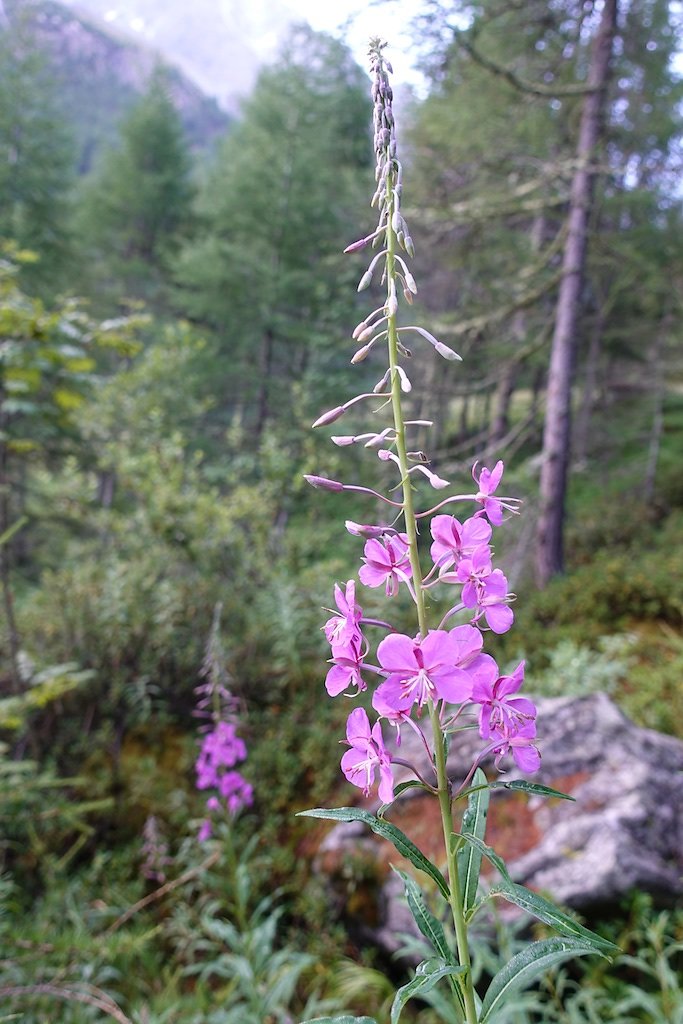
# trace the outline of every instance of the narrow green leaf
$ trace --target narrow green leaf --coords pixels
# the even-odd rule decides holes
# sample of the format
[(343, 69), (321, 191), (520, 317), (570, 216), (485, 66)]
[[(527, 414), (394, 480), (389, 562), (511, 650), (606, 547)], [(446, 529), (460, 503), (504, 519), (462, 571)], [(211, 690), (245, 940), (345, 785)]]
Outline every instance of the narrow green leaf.
[[(445, 963), (455, 964), (456, 960), (449, 946), (441, 923), (431, 912), (427, 906), (422, 893), (416, 882), (408, 875), (394, 867), (394, 871), (401, 877), (404, 883), (407, 902), (416, 923), (420, 931), (431, 943), (434, 949), (443, 959)], [(462, 990), (455, 979), (450, 977), (451, 989), (461, 1008), (464, 1016), (465, 1008)]]
[(406, 899), (414, 919), (420, 931), (431, 943), (435, 952), (441, 956), (445, 962), (453, 962), (453, 956), (447, 942), (442, 924), (431, 912), (427, 906), (422, 892), (416, 882), (404, 872), (399, 869), (393, 868), (404, 883)]
[(513, 780), (511, 781), (497, 781), (483, 785), (475, 785), (468, 788), (458, 795), (457, 799), (468, 797), (472, 794), (482, 789), (503, 789), (515, 792), (523, 792), (533, 795), (537, 795), (549, 798), (556, 798), (575, 802), (575, 798), (570, 795), (546, 786), (529, 782), (525, 780)]
[[(472, 835), (483, 842), (485, 834), (489, 802), (489, 791), (484, 785), (487, 777), (479, 767), (474, 776), (474, 783), (481, 787), (471, 794), (462, 821), (462, 832)], [(457, 853), (457, 864), (464, 910), (466, 914), (475, 903), (483, 853), (475, 846), (468, 844)]]
[(391, 1024), (397, 1024), (402, 1010), (409, 999), (428, 991), (443, 977), (461, 975), (465, 973), (465, 968), (445, 962), (440, 958), (434, 958), (423, 962), (417, 967), (415, 977), (407, 984), (397, 991), (391, 1009)]
[(364, 1016), (360, 1017), (348, 1015), (333, 1017), (321, 1017), (301, 1022), (301, 1024), (377, 1024), (374, 1018)]
[(550, 798), (556, 798), (575, 802), (575, 798), (570, 795), (546, 786), (522, 780), (513, 780), (508, 782), (498, 782), (494, 783), (494, 788), (500, 788), (511, 791), (515, 791), (538, 795)]
[(463, 840), (474, 847), (493, 864), (502, 876), (505, 879), (512, 884), (515, 884), (510, 876), (504, 861), (494, 850), (482, 841), (479, 837), (463, 831), (461, 834)]
[(401, 855), (405, 856), (416, 867), (431, 877), (446, 900), (450, 898), (449, 888), (442, 874), (404, 833), (391, 823), (379, 819), (365, 810), (358, 808), (315, 808), (297, 813), (297, 815), (344, 822), (361, 821), (368, 825), (377, 835), (390, 841)]
[(521, 885), (506, 881), (492, 887), (488, 893), (489, 897), (499, 896), (514, 904), (544, 923), (552, 927), (563, 936), (579, 939), (594, 946), (599, 953), (619, 953), (619, 947), (578, 923), (545, 898)]
[(590, 944), (581, 940), (569, 938), (553, 938), (533, 943), (510, 960), (493, 978), (483, 1000), (479, 1024), (487, 1024), (504, 1005), (511, 992), (527, 986), (537, 977), (552, 967), (575, 956), (594, 954), (598, 951)]

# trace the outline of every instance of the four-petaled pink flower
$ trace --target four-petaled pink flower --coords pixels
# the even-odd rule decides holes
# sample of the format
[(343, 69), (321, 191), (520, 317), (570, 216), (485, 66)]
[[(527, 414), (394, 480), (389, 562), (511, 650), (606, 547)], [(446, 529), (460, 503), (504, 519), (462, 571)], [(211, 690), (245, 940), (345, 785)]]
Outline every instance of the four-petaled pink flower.
[[(461, 602), (443, 620), (463, 608), (474, 609), (473, 624), (429, 631), (425, 637), (391, 633), (377, 645), (378, 666), (366, 661), (370, 648), (361, 631), (360, 622), (391, 628), (375, 619), (363, 620), (352, 580), (334, 589), (337, 612), (325, 624), (324, 630), (332, 649), (331, 665), (324, 684), (331, 697), (355, 688), (356, 694), (368, 688), (362, 674), (365, 669), (385, 677), (372, 696), (373, 709), (397, 729), (396, 744), (400, 743), (400, 726), (406, 723), (421, 734), (418, 723), (411, 720), (412, 707), (418, 706), (417, 718), (426, 702), (479, 706), (479, 730), (497, 764), (509, 753), (524, 772), (537, 771), (541, 757), (534, 744), (536, 708), (530, 700), (516, 695), (523, 682), (524, 662), (508, 676), (500, 676), (494, 659), (482, 653), (483, 633), (475, 626), (483, 616), (492, 631), (504, 634), (514, 622), (507, 579), (501, 570), (492, 568), (491, 525), (501, 525), (509, 500), (494, 497), (505, 467), (499, 460), (491, 471), (485, 467), (473, 475), (478, 487), (475, 499), (483, 508), (463, 523), (451, 515), (436, 515), (431, 521), (431, 554), (440, 582), (462, 585)], [(385, 748), (380, 720), (371, 729), (366, 710), (357, 707), (348, 717), (346, 734), (349, 748), (340, 760), (343, 774), (367, 796), (379, 773), (379, 797), (387, 804), (393, 799), (394, 789), (390, 755)], [(348, 522), (349, 532), (366, 538), (359, 576), (361, 583), (373, 589), (384, 585), (387, 596), (395, 596), (404, 581), (415, 600), (407, 534)], [(219, 791), (227, 802), (250, 801), (251, 794), (241, 790), (239, 772), (223, 772)]]
[(530, 774), (535, 772), (539, 769), (541, 761), (540, 753), (533, 742), (536, 734), (535, 721), (528, 721), (515, 732), (504, 728), (493, 730), (492, 735), (492, 741), (501, 740), (493, 748), (495, 755), (495, 764), (498, 769), (501, 760), (506, 754), (511, 753), (516, 764), (521, 771)]
[(375, 770), (379, 769), (379, 796), (383, 803), (390, 803), (394, 798), (393, 779), (390, 756), (384, 745), (380, 722), (375, 723), (371, 730), (367, 714), (363, 708), (357, 708), (348, 716), (346, 734), (350, 749), (343, 754), (341, 761), (341, 768), (348, 781), (362, 789), (365, 796), (369, 796), (375, 777)]
[(364, 547), (364, 564), (359, 571), (359, 578), (364, 585), (375, 588), (385, 584), (387, 596), (396, 596), (400, 581), (409, 582), (411, 570), (408, 550), (408, 539), (406, 534), (398, 534), (395, 536), (387, 537), (382, 541), (375, 539), (368, 540)]
[(450, 632), (443, 630), (431, 630), (424, 639), (414, 639), (402, 634), (391, 634), (378, 645), (377, 657), (388, 678), (377, 688), (377, 694), (388, 706), (400, 711), (406, 711), (417, 702), (419, 709), (430, 699), (435, 702), (442, 699), (449, 703), (460, 703), (471, 697), (472, 679), (464, 666), (471, 664), (481, 651), (482, 639), (480, 632), (470, 626), (461, 626)]
[(356, 694), (368, 688), (360, 673), (363, 667), (363, 656), (361, 648), (361, 640), (353, 639), (344, 644), (332, 645), (333, 667), (328, 671), (325, 682), (326, 688), (330, 696), (336, 696), (351, 687), (356, 687)]
[(473, 671), (472, 701), (480, 705), (479, 722), (480, 736), (486, 740), (501, 732), (511, 734), (519, 731), (535, 720), (536, 712), (535, 704), (527, 698), (514, 696), (520, 689), (524, 680), (524, 661), (520, 662), (510, 676), (499, 676), (498, 668), (494, 660), (488, 656), (482, 656)]
[(340, 613), (331, 617), (325, 624), (324, 629), (327, 640), (331, 645), (348, 643), (352, 641), (360, 641), (362, 637), (359, 625), (362, 615), (362, 610), (355, 602), (355, 580), (348, 580), (344, 593), (337, 583), (334, 588), (335, 602)]
[(462, 523), (451, 515), (437, 515), (431, 520), (430, 528), (434, 540), (430, 550), (432, 560), (442, 571), (453, 565), (457, 565), (461, 558), (472, 553), (476, 548), (488, 544), (492, 533), (491, 526), (483, 518), (475, 516)]
[(502, 477), (504, 469), (504, 463), (499, 459), (492, 471), (483, 466), (477, 479), (476, 472), (476, 463), (473, 468), (472, 475), (479, 489), (474, 499), (482, 504), (483, 510), (492, 524), (499, 527), (503, 521), (503, 505), (499, 499), (493, 497)]
[[(462, 593), (462, 601), (466, 608), (478, 609), (475, 620), (483, 615), (490, 629), (497, 634), (506, 633), (510, 628), (514, 620), (514, 615), (508, 603), (510, 596), (508, 592), (508, 582), (501, 570), (492, 568), (490, 550), (487, 545), (482, 545), (473, 551), (471, 557), (461, 559), (454, 577), (463, 584)], [(448, 573), (447, 578), (453, 575)]]

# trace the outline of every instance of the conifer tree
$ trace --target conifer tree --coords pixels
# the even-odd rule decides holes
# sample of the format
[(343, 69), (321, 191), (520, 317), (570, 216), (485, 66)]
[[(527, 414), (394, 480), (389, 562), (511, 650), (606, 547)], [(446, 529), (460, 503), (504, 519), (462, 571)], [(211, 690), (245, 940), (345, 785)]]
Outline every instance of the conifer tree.
[(78, 221), (87, 246), (95, 256), (96, 280), (107, 284), (110, 293), (120, 293), (122, 280), (125, 295), (153, 300), (158, 296), (169, 262), (189, 225), (192, 194), (191, 161), (180, 118), (168, 95), (163, 68), (157, 68), (144, 94), (122, 121), (118, 143), (106, 150), (84, 186)]
[(55, 97), (55, 87), (39, 48), (27, 23), (20, 17), (0, 32), (0, 237), (34, 253), (39, 259), (22, 265), (22, 278), (34, 290), (48, 291), (60, 285), (70, 250), (69, 221), (69, 197), (74, 178), (75, 157), (69, 133)]
[(182, 307), (215, 330), (229, 377), (225, 383), (228, 404), (244, 413), (251, 428), (260, 436), (269, 420), (291, 406), (291, 390), (315, 370), (315, 354), (333, 334), (342, 281), (348, 274), (340, 253), (348, 213), (369, 173), (370, 145), (365, 146), (368, 104), (364, 76), (342, 44), (308, 29), (295, 30), (278, 64), (262, 73), (245, 107), (241, 123), (228, 135), (198, 201), (202, 225), (197, 238), (184, 250), (178, 268)]

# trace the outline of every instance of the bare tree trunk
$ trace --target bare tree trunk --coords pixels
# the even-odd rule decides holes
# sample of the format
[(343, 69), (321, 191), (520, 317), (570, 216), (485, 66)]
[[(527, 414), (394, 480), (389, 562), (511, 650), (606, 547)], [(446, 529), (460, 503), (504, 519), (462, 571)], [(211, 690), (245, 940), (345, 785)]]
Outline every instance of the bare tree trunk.
[(573, 177), (569, 201), (568, 230), (563, 256), (562, 276), (558, 297), (548, 379), (543, 445), (537, 542), (536, 579), (540, 587), (545, 586), (552, 576), (564, 570), (563, 531), (571, 430), (571, 385), (582, 282), (584, 276), (588, 221), (592, 203), (594, 175), (591, 165), (600, 136), (602, 110), (617, 21), (617, 0), (604, 0), (600, 23), (594, 40), (587, 83), (591, 90), (586, 96), (580, 120), (576, 170)]

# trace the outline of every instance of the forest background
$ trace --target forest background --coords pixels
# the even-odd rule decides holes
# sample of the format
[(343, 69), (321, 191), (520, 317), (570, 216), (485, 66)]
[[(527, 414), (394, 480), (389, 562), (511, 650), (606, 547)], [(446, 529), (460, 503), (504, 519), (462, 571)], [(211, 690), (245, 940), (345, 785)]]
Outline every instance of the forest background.
[[(83, 101), (43, 45), (39, 18), (61, 17), (57, 4), (18, 5), (0, 35), (0, 579), (2, 591), (0, 746), (2, 1013), (21, 1009), (20, 1020), (180, 1022), (285, 1022), (323, 1006), (378, 1012), (387, 995), (384, 973), (401, 974), (347, 932), (301, 844), (306, 830), (293, 813), (341, 793), (336, 744), (346, 710), (325, 698), (322, 622), (333, 582), (355, 574), (359, 543), (340, 529), (345, 518), (368, 521), (366, 502), (307, 490), (307, 471), (373, 484), (371, 460), (333, 448), (309, 429), (316, 416), (376, 377), (372, 358), (352, 371), (350, 331), (369, 307), (355, 292), (361, 262), (340, 251), (372, 226), (368, 78), (341, 41), (296, 28), (233, 120), (212, 111), (200, 131), (174, 104), (174, 73), (159, 66), (111, 119), (107, 91)], [(418, 256), (422, 320), (464, 358), (456, 367), (425, 359), (413, 370), (436, 426), (430, 444), (439, 474), (466, 480), (473, 461), (506, 458), (507, 490), (524, 500), (524, 515), (507, 536), (503, 562), (517, 595), (515, 638), (499, 638), (496, 654), (503, 664), (527, 657), (531, 692), (551, 694), (606, 689), (635, 722), (683, 737), (683, 488), (680, 471), (683, 431), (681, 149), (680, 5), (651, 0), (611, 3), (426, 0), (416, 32), (428, 94), (401, 104), (408, 209)], [(597, 1020), (662, 1022), (682, 990), (662, 981), (683, 934), (681, 914), (662, 914), (638, 894), (605, 925), (634, 957), (628, 971), (586, 967), (564, 980), (580, 992), (611, 993)], [(207, 675), (222, 679), (237, 700), (255, 803), (203, 847), (196, 838), (205, 799), (193, 788), (198, 739), (195, 689)], [(521, 1021), (573, 1022), (549, 981)], [(565, 262), (577, 210), (585, 215), (576, 293), (567, 307)], [(609, 33), (610, 73), (596, 83), (596, 38)], [(615, 1011), (637, 988), (652, 1002)], [(425, 1007), (411, 1011), (424, 1024), (443, 1019)], [(595, 137), (587, 150), (580, 140), (592, 115)], [(348, 877), (348, 897), (362, 892), (361, 878)], [(568, 471), (549, 481), (549, 463)]]

